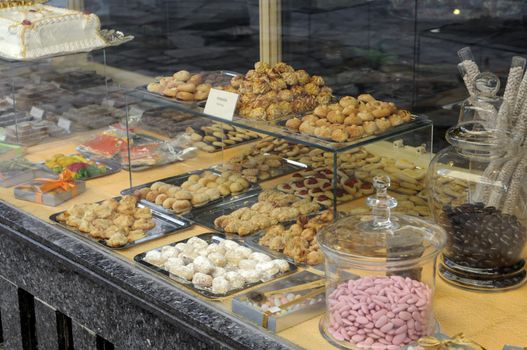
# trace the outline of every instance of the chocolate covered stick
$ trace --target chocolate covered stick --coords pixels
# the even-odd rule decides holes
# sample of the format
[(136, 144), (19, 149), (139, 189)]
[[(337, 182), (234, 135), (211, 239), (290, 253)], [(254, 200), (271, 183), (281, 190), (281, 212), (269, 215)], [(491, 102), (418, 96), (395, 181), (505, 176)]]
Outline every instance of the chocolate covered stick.
[(497, 126), (499, 130), (508, 130), (511, 125), (513, 121), (512, 113), (515, 105), (519, 87), (523, 76), (526, 60), (523, 58), (518, 56), (514, 56), (512, 60), (511, 66), (508, 77), (503, 98), (505, 104), (505, 101), (509, 107), (506, 113), (502, 112), (501, 108), (498, 113), (498, 117)]
[(527, 155), (524, 155), (513, 174), (510, 184), (509, 189), (506, 196), (504, 206), (502, 212), (506, 214), (513, 214), (514, 209), (520, 196), (520, 191), (522, 190), (523, 182), (525, 175), (527, 171)]
[(508, 188), (511, 181), (512, 176), (517, 166), (520, 161), (520, 157), (515, 157), (515, 158), (508, 160), (501, 169), (498, 176), (496, 180), (497, 185), (493, 186), (488, 186), (491, 188), (490, 195), (487, 201), (483, 202), (488, 206), (499, 208), (502, 201), (504, 197), (505, 188)]

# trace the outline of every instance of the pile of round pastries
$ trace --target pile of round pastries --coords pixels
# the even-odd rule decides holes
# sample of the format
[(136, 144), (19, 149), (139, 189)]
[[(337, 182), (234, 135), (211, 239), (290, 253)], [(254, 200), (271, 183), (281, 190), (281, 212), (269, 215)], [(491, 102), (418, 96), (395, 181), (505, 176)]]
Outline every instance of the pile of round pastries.
[(301, 199), (292, 194), (288, 194), (273, 190), (267, 190), (260, 193), (258, 197), (258, 202), (254, 204), (249, 208), (245, 207), (236, 210), (230, 214), (221, 216), (215, 219), (214, 224), (225, 232), (245, 236), (264, 229), (281, 222), (295, 221), (300, 215), (306, 215), (317, 212), (320, 208), (318, 204), (306, 199)]
[(155, 227), (155, 223), (152, 218), (152, 214), (150, 209), (145, 207), (141, 208), (137, 208), (137, 199), (133, 196), (125, 196), (117, 202), (115, 199), (108, 199), (100, 203), (80, 204), (75, 205), (57, 216), (57, 220), (84, 233), (88, 234), (92, 238), (105, 240), (106, 244), (110, 247), (120, 247), (139, 239), (145, 236), (145, 232)]
[(266, 154), (252, 155), (243, 153), (230, 159), (223, 167), (224, 170), (232, 171), (240, 174), (251, 183), (256, 183), (259, 181), (264, 181), (272, 177), (276, 176), (276, 172), (283, 166), (284, 161), (280, 156)]
[(225, 196), (238, 194), (244, 191), (250, 187), (249, 182), (240, 175), (232, 172), (224, 172), (220, 175), (209, 171), (203, 171), (203, 172), (189, 176), (187, 180), (178, 186), (161, 182), (155, 182), (149, 187), (145, 187), (134, 192), (134, 196), (140, 199), (143, 199), (161, 206), (166, 209), (171, 210), (178, 214), (188, 213), (194, 207), (200, 207), (205, 205), (210, 202)]
[(249, 70), (244, 76), (232, 77), (230, 86), (222, 88), (227, 91), (239, 94), (238, 107), (240, 116), (250, 119), (265, 120), (274, 120), (282, 118), (294, 113), (304, 113), (312, 110), (319, 104), (328, 104), (331, 99), (332, 90), (326, 86), (322, 77), (315, 75), (311, 76), (304, 70), (296, 70), (292, 67), (282, 62), (272, 65), (262, 62), (256, 62), (253, 70)]
[(293, 117), (286, 122), (286, 126), (301, 133), (337, 142), (345, 142), (354, 140), (362, 137), (384, 132), (390, 128), (413, 120), (410, 112), (403, 110), (399, 110), (393, 103), (379, 101), (369, 94), (361, 94), (357, 98), (350, 96), (345, 96), (340, 99), (338, 103), (331, 104), (327, 103), (321, 104), (314, 108), (313, 113), (306, 115), (301, 118)]
[(259, 138), (259, 134), (248, 130), (222, 123), (215, 123), (196, 129), (189, 127), (185, 130), (186, 134), (190, 137), (193, 146), (206, 152), (213, 152), (242, 143)]
[(297, 263), (306, 263), (310, 265), (317, 265), (323, 263), (324, 257), (316, 240), (316, 236), (320, 229), (333, 222), (333, 212), (328, 210), (310, 219), (304, 216), (300, 217), (295, 224), (286, 229), (282, 224), (276, 225), (267, 228), (258, 243), (275, 251), (281, 252), (287, 256), (292, 258)]
[(175, 98), (184, 101), (199, 101), (206, 100), (210, 91), (212, 84), (206, 81), (204, 74), (192, 74), (185, 70), (182, 70), (175, 73), (171, 76), (163, 77), (159, 78), (159, 81), (154, 82), (147, 85), (147, 90), (151, 92), (157, 93), (167, 97)]
[(262, 154), (270, 154), (274, 155), (291, 160), (299, 160), (303, 156), (310, 152), (311, 148), (307, 146), (300, 144), (296, 144), (285, 141), (287, 140), (279, 139), (274, 137), (268, 136), (262, 139), (254, 144), (250, 149), (249, 154), (254, 156)]
[(185, 243), (179, 243), (174, 246), (166, 246), (158, 250), (149, 251), (145, 256), (144, 260), (167, 271), (172, 275), (192, 283), (194, 287), (220, 295), (226, 294), (230, 291), (242, 289), (248, 285), (269, 280), (281, 273), (289, 272), (289, 263), (282, 259), (272, 259), (268, 255), (254, 251), (231, 240), (223, 240), (218, 243), (210, 243), (198, 237), (192, 237)]

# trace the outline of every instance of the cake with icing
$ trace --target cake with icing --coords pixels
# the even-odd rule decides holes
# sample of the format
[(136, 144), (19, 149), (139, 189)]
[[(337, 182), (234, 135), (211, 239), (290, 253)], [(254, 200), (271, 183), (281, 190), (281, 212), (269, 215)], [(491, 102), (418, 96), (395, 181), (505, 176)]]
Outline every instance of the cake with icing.
[(97, 15), (39, 4), (0, 8), (0, 56), (10, 59), (33, 59), (46, 56), (88, 51), (106, 46), (106, 42), (100, 34), (100, 21)]

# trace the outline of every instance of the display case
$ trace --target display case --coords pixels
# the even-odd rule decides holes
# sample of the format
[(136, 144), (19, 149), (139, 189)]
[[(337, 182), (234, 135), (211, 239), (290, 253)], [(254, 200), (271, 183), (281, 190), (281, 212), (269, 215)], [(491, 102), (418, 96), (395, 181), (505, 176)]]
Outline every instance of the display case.
[[(211, 325), (223, 331), (232, 327), (268, 340), (262, 348), (335, 348), (319, 330), (324, 298), (325, 258), (316, 236), (328, 226), (346, 216), (362, 217), (367, 209), (366, 198), (375, 193), (373, 178), (380, 175), (391, 178), (389, 195), (397, 200), (396, 213), (420, 217), (417, 231), (432, 221), (424, 177), (434, 153), (432, 120), (411, 110), (408, 96), (396, 97), (409, 81), (389, 83), (379, 95), (372, 85), (349, 84), (350, 72), (330, 56), (310, 65), (310, 56), (299, 59), (294, 50), (294, 15), (315, 19), (329, 12), (375, 10), (379, 5), (372, 1), (335, 2), (331, 4), (312, 2), (304, 8), (271, 0), (248, 4), (247, 34), (235, 34), (229, 49), (225, 31), (209, 32), (207, 40), (199, 41), (192, 22), (215, 24), (213, 15), (188, 19), (187, 26), (172, 19), (169, 10), (163, 23), (168, 34), (149, 41), (161, 31), (155, 6), (130, 4), (120, 14), (114, 1), (101, 7), (101, 18), (111, 25), (125, 22), (130, 13), (143, 14), (139, 20), (145, 35), (135, 42), (85, 53), (49, 57), (23, 62), (0, 62), (0, 198), (25, 216), (35, 217), (60, 238), (52, 240), (57, 246), (80, 247), (100, 258), (87, 274), (117, 277), (141, 308), (155, 303), (155, 321), (160, 314), (169, 318), (187, 307), (201, 313), (177, 320), (179, 327), (209, 327), (214, 317), (229, 320)], [(235, 110), (228, 116), (205, 112), (211, 90), (238, 95)], [(93, 332), (108, 338), (111, 328), (97, 328), (88, 323)], [(418, 335), (432, 334), (432, 327), (404, 342), (415, 342)], [(179, 3), (182, 14), (195, 5)], [(426, 271), (434, 271), (436, 250)], [(154, 55), (166, 42), (175, 46)], [(237, 60), (222, 59), (235, 51)], [(438, 324), (449, 318), (438, 312)], [(230, 16), (236, 17), (241, 10), (233, 7)], [(220, 36), (216, 45), (204, 43)], [(430, 278), (430, 289), (435, 290), (435, 278)], [(248, 339), (247, 348), (259, 348)], [(153, 55), (147, 59), (142, 58), (145, 50)], [(161, 2), (165, 10), (175, 4)], [(185, 31), (180, 38), (173, 27)], [(206, 47), (193, 47), (195, 39)], [(330, 54), (333, 41), (324, 47)], [(231, 337), (225, 343), (238, 345)], [(155, 69), (141, 68), (154, 63)]]
[[(45, 58), (36, 62), (4, 63), (5, 70), (12, 72), (5, 80), (6, 113), (17, 113), (12, 122), (6, 119), (6, 147), (20, 164), (31, 164), (31, 178), (16, 176), (22, 183), (2, 191), (16, 204), (32, 202), (31, 207), (70, 235), (124, 257), (131, 256), (150, 272), (191, 293), (216, 301), (213, 306), (230, 313), (232, 298), (256, 284), (273, 282), (277, 278), (300, 269), (322, 272), (323, 258), (311, 227), (320, 228), (332, 222), (341, 212), (361, 210), (363, 199), (374, 191), (370, 179), (377, 174), (389, 174), (394, 180), (393, 192), (401, 201), (400, 209), (410, 214), (429, 216), (424, 200), (424, 172), (431, 157), (432, 135), (431, 124), (426, 117), (413, 115), (387, 102), (378, 101), (371, 95), (337, 97), (330, 94), (319, 102), (301, 93), (311, 105), (306, 111), (287, 114), (277, 120), (258, 120), (241, 117), (239, 108), (231, 122), (203, 112), (206, 99), (188, 102), (151, 91), (155, 77), (139, 77), (137, 86), (122, 88), (118, 74), (111, 78), (105, 74), (112, 69), (96, 63), (89, 57), (100, 53)], [(248, 264), (242, 268), (211, 266), (193, 259), (191, 264), (201, 266), (191, 271), (183, 264), (200, 255), (199, 242), (207, 242), (206, 250), (220, 245), (221, 236), (232, 239), (242, 253), (246, 251), (262, 260), (254, 265), (249, 254), (244, 263), (233, 253), (225, 256), (228, 264)], [(216, 72), (176, 73), (225, 89), (243, 75), (222, 70), (218, 67)], [(342, 138), (317, 132), (306, 132), (295, 123), (311, 124), (312, 117), (343, 128), (351, 127)], [(191, 238), (204, 229), (215, 230), (216, 238)], [(307, 235), (293, 239), (285, 239), (299, 226)], [(274, 265), (267, 260), (284, 262), (284, 272), (274, 271)], [(305, 79), (322, 79), (297, 69)], [(32, 130), (41, 124), (48, 125), (46, 131)], [(182, 243), (194, 249), (185, 255)], [(217, 264), (223, 264), (223, 255), (219, 254)], [(283, 63), (274, 66), (277, 73)], [(242, 278), (248, 284), (238, 286)], [(49, 191), (50, 183), (58, 186)], [(223, 250), (233, 249), (228, 243)], [(358, 115), (364, 113), (364, 122)]]

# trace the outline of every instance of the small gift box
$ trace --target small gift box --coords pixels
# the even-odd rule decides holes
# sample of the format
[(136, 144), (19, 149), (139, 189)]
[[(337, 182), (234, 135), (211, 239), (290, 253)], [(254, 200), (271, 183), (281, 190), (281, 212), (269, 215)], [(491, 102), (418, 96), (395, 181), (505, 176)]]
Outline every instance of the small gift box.
[(74, 180), (71, 172), (67, 170), (60, 174), (59, 179), (37, 178), (27, 184), (16, 186), (14, 189), (15, 198), (38, 203), (50, 206), (56, 206), (78, 195), (86, 190), (86, 186), (84, 181), (78, 181)]
[(318, 275), (306, 271), (302, 271), (286, 279), (280, 280), (242, 295), (235, 297), (232, 302), (232, 311), (273, 332), (279, 332), (290, 327), (294, 326), (323, 313), (325, 309), (325, 280)]
[(36, 169), (23, 169), (25, 170), (9, 171), (4, 172), (0, 171), (0, 187), (10, 187), (29, 182), (36, 178), (45, 177), (54, 178), (55, 176), (44, 171)]

